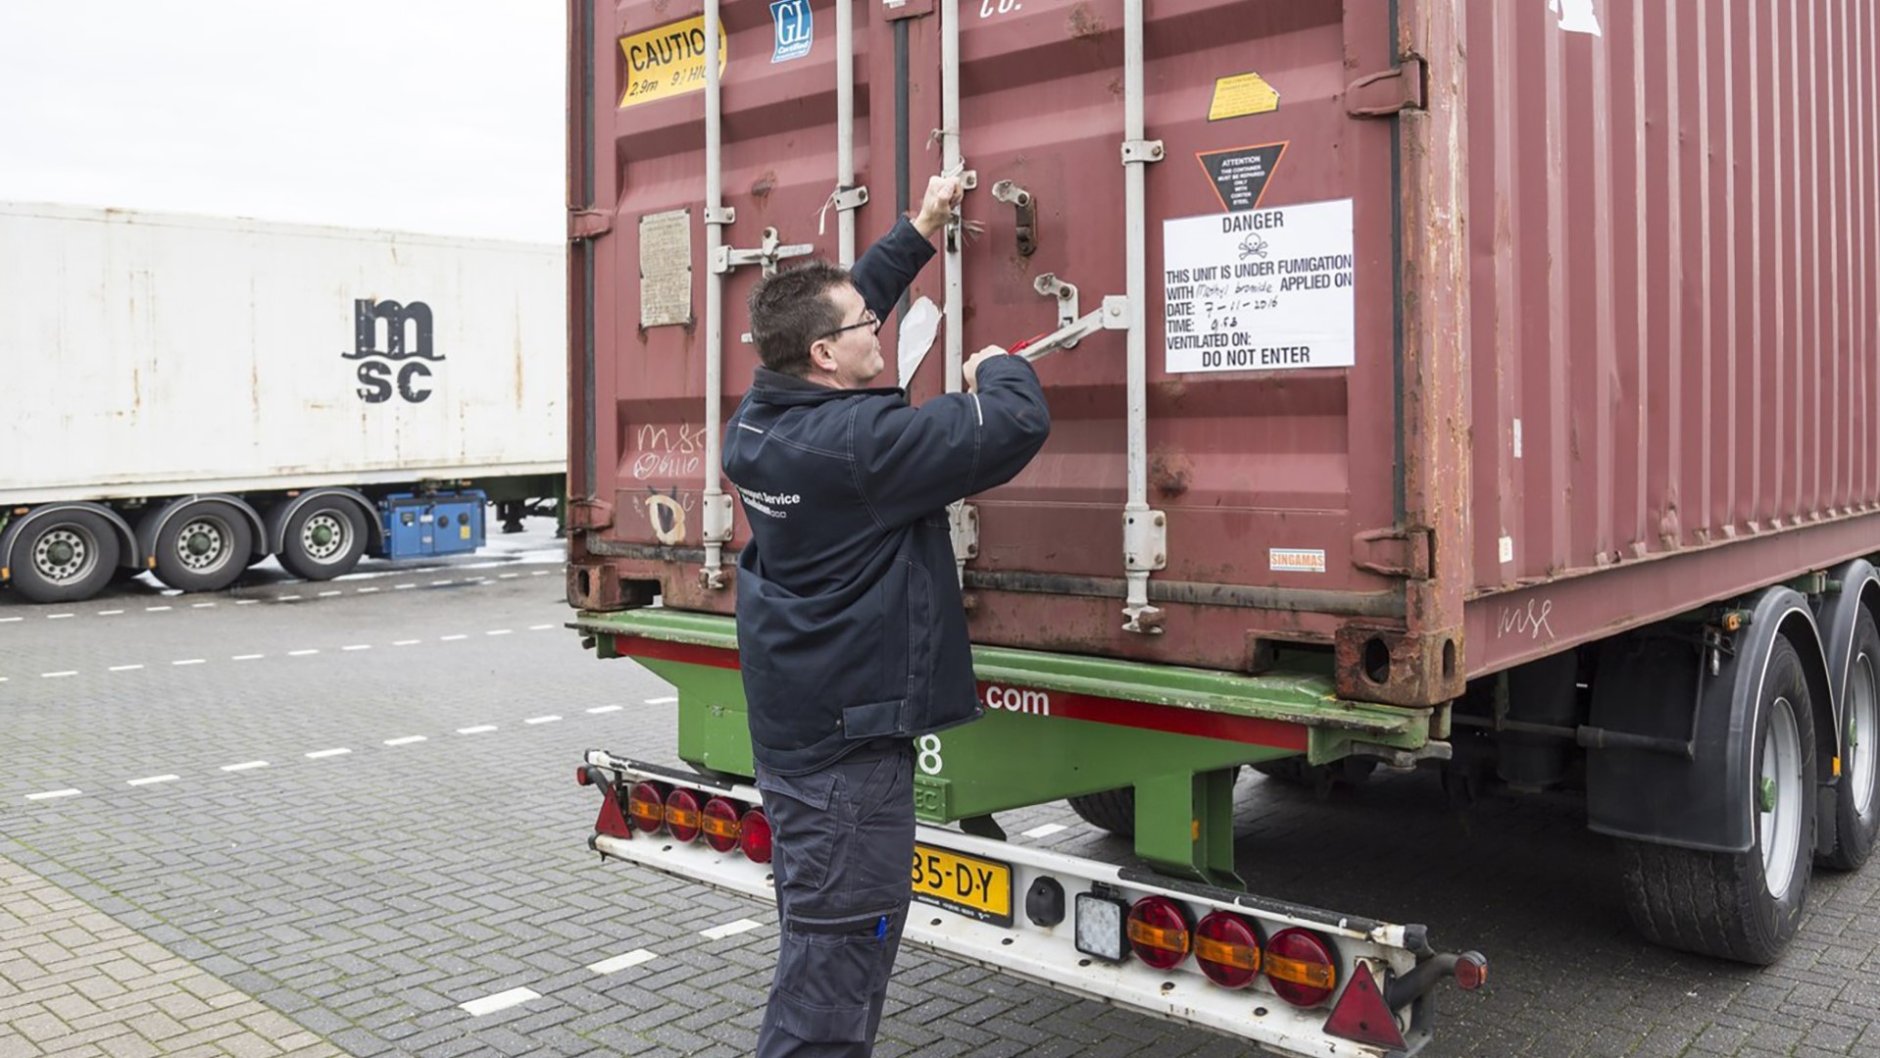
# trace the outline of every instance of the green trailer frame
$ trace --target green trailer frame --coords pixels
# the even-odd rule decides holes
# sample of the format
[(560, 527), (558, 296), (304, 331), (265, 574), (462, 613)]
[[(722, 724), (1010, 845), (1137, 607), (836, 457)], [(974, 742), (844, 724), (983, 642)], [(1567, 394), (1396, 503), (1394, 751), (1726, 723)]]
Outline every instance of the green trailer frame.
[[(1311, 764), (1329, 763), (1357, 753), (1414, 757), (1429, 752), (1431, 740), (1445, 738), (1446, 711), (1398, 708), (1339, 699), (1327, 672), (1250, 675), (978, 645), (973, 654), (985, 714), (980, 720), (917, 740), (916, 813), (927, 824), (957, 823), (970, 834), (998, 835), (991, 813), (1127, 787), (1134, 789), (1134, 852), (1160, 872), (1243, 889), (1233, 865), (1233, 785), (1240, 766), (1304, 755)], [(573, 624), (601, 658), (630, 657), (672, 684), (678, 691), (678, 755), (706, 775), (749, 781), (753, 769), (733, 618), (651, 608), (614, 612), (579, 612)]]

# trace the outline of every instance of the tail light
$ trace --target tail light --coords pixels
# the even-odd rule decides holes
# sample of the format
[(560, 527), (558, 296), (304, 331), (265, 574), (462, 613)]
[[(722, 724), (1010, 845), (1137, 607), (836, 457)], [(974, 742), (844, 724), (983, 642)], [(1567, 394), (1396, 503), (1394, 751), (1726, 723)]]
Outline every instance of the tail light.
[(593, 781), (588, 772), (589, 765), (582, 764), (576, 768), (576, 781), (579, 786), (587, 786), (591, 785)]
[(665, 812), (664, 808), (665, 792), (658, 784), (648, 781), (642, 781), (633, 786), (629, 796), (628, 814), (633, 824), (642, 832), (650, 834), (658, 832), (664, 824)]
[(1334, 955), (1329, 945), (1314, 933), (1297, 927), (1279, 931), (1268, 943), (1263, 961), (1265, 972), (1275, 992), (1291, 1005), (1307, 1009), (1322, 1003), (1332, 995), (1337, 985), (1337, 973)]
[(687, 789), (674, 789), (665, 802), (665, 820), (671, 836), (680, 843), (689, 843), (699, 838), (702, 811), (697, 796)]
[(1487, 982), (1488, 972), (1487, 960), (1481, 954), (1472, 951), (1463, 953), (1459, 958), (1453, 972), (1455, 981), (1458, 987), (1465, 991), (1474, 991), (1484, 986)]
[(772, 858), (772, 832), (766, 816), (761, 810), (753, 809), (744, 813), (739, 822), (739, 833), (738, 842), (741, 850), (748, 859), (755, 863), (768, 864)]
[(1159, 896), (1147, 896), (1136, 902), (1131, 909), (1126, 926), (1126, 935), (1133, 951), (1147, 965), (1158, 970), (1170, 970), (1181, 964), (1189, 955), (1192, 944), (1190, 922), (1186, 911), (1175, 901)]
[(1241, 915), (1223, 911), (1214, 911), (1203, 918), (1196, 928), (1195, 953), (1202, 972), (1216, 984), (1233, 989), (1245, 988), (1259, 976), (1262, 954), (1259, 938), (1251, 923)]
[(728, 853), (739, 846), (740, 806), (722, 797), (713, 797), (705, 804), (700, 825), (707, 845), (717, 852)]

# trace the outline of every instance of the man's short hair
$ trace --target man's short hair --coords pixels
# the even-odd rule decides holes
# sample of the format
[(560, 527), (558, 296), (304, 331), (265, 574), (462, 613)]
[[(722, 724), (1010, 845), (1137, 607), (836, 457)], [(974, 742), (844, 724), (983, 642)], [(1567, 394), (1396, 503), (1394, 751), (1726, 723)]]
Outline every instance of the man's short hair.
[(848, 270), (820, 258), (761, 279), (749, 294), (748, 305), (753, 339), (765, 368), (802, 378), (810, 371), (809, 349), (813, 342), (844, 325), (839, 309), (828, 295), (830, 290), (852, 283)]

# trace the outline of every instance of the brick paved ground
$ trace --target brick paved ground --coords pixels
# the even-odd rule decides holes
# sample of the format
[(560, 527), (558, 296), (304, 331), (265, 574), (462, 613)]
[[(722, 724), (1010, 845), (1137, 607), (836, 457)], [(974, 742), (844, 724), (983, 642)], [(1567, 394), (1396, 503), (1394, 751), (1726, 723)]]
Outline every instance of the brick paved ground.
[(0, 858), (0, 1058), (84, 1057), (145, 1058), (161, 1054), (206, 1058), (338, 1058), (344, 1053), (279, 1013), (187, 962), (32, 872)]
[[(276, 1042), (306, 1032), (354, 1055), (732, 1055), (748, 1053), (777, 943), (767, 907), (620, 864), (599, 864), (585, 849), (597, 798), (571, 781), (581, 750), (596, 745), (655, 759), (672, 755), (670, 689), (629, 662), (595, 662), (567, 631), (554, 567), (460, 562), (447, 569), (313, 587), (270, 580), (218, 597), (167, 597), (141, 581), (80, 607), (35, 607), (0, 601), (0, 857), (141, 938), (139, 964), (220, 982), (294, 1023)], [(1817, 879), (1802, 936), (1781, 965), (1760, 971), (1650, 949), (1630, 934), (1612, 879), (1611, 843), (1587, 832), (1574, 798), (1497, 799), (1457, 814), (1429, 775), (1386, 777), (1328, 801), (1249, 775), (1239, 786), (1239, 868), (1259, 892), (1432, 927), (1439, 944), (1481, 947), (1495, 962), (1488, 995), (1443, 994), (1437, 1056), (1859, 1055), (1880, 1053), (1880, 870)], [(892, 982), (881, 1055), (1228, 1055), (1246, 1053), (1235, 1041), (1086, 1002), (985, 970), (909, 951)], [(1051, 821), (1069, 826), (1042, 843), (1070, 853), (1117, 860), (1130, 852), (1054, 805), (1000, 817), (1011, 834)], [(0, 1058), (27, 1043), (58, 1056), (95, 1053), (26, 1036), (13, 994), (0, 997)], [(537, 997), (480, 1016), (460, 1006), (526, 987)], [(604, 975), (589, 966), (640, 950), (648, 960)], [(700, 932), (748, 917), (758, 928), (712, 941)], [(0, 967), (35, 945), (0, 937)], [(107, 923), (87, 916), (85, 933), (100, 937)]]

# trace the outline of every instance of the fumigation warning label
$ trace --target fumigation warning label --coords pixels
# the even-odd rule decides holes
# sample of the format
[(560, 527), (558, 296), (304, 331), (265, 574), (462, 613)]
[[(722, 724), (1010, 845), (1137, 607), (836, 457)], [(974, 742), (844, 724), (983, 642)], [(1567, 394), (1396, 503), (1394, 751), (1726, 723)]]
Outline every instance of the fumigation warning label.
[(1164, 224), (1166, 372), (1174, 373), (1348, 367), (1355, 363), (1354, 235), (1351, 199), (1168, 220)]

